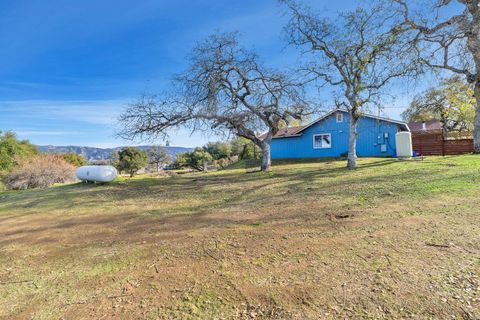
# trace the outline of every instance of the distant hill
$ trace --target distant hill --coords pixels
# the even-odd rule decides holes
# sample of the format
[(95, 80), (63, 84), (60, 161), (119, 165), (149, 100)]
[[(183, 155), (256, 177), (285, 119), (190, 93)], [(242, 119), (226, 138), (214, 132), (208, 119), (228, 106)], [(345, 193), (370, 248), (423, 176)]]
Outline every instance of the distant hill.
[[(113, 153), (118, 151), (125, 147), (107, 148), (100, 148), (80, 146), (54, 146), (49, 145), (45, 146), (38, 146), (40, 151), (46, 153), (55, 153), (59, 154), (70, 153), (75, 153), (83, 155), (88, 161), (102, 160), (106, 160), (110, 159)], [(178, 153), (189, 152), (193, 150), (192, 148), (170, 146), (168, 147), (163, 147), (171, 154), (174, 159)], [(151, 146), (146, 145), (142, 146), (135, 146), (138, 148), (145, 151), (149, 149)]]

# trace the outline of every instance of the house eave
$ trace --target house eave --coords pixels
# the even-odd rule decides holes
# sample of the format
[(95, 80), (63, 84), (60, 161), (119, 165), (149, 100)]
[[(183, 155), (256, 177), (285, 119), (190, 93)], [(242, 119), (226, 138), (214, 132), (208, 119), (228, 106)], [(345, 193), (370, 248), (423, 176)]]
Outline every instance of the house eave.
[(293, 134), (295, 135), (280, 136), (273, 137), (272, 139), (279, 139), (283, 138), (298, 137), (303, 135), (301, 134)]

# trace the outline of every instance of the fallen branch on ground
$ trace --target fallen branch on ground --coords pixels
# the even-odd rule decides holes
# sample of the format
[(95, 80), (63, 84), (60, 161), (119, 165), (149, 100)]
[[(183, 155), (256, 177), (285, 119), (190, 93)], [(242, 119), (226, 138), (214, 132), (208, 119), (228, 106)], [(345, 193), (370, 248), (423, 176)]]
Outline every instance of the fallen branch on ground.
[(437, 247), (444, 248), (450, 248), (450, 245), (446, 244), (442, 244), (430, 243), (426, 243), (427, 246)]
[(0, 282), (0, 285), (9, 284), (15, 284), (22, 283), (33, 282), (33, 280), (20, 280), (18, 281), (14, 281)]

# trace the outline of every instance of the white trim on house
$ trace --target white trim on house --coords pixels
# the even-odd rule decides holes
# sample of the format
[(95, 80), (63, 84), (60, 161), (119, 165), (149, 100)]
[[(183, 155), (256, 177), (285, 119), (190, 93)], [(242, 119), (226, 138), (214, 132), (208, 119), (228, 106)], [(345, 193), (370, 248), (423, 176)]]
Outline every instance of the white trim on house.
[[(332, 144), (331, 133), (321, 133), (319, 134), (314, 134), (312, 138), (313, 142), (313, 149), (327, 149), (332, 148)], [(317, 148), (315, 138), (318, 136), (328, 136), (329, 138), (329, 144), (328, 146), (324, 146), (318, 147)], [(322, 146), (323, 144), (323, 140), (321, 140), (322, 142)]]
[(294, 137), (299, 137), (303, 135), (301, 134), (294, 134), (292, 135), (281, 136), (273, 137), (271, 138), (273, 139), (287, 138)]
[(337, 109), (331, 110), (333, 111), (328, 112), (319, 118), (320, 119), (315, 120), (307, 125), (303, 128), (296, 132), (298, 133), (295, 134), (298, 134), (308, 128), (322, 120), (326, 118), (332, 114), (337, 111), (340, 111)]

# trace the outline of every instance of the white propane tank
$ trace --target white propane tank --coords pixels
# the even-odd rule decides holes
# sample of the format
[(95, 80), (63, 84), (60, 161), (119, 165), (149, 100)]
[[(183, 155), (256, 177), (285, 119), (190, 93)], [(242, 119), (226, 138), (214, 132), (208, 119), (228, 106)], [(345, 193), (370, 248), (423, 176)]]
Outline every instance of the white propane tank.
[(79, 167), (76, 171), (76, 175), (78, 179), (83, 181), (102, 182), (110, 182), (114, 180), (118, 175), (117, 171), (113, 166), (105, 165), (98, 166), (85, 166)]
[(398, 158), (408, 158), (412, 157), (413, 153), (413, 151), (411, 133), (406, 131), (404, 131), (396, 133), (396, 153)]

